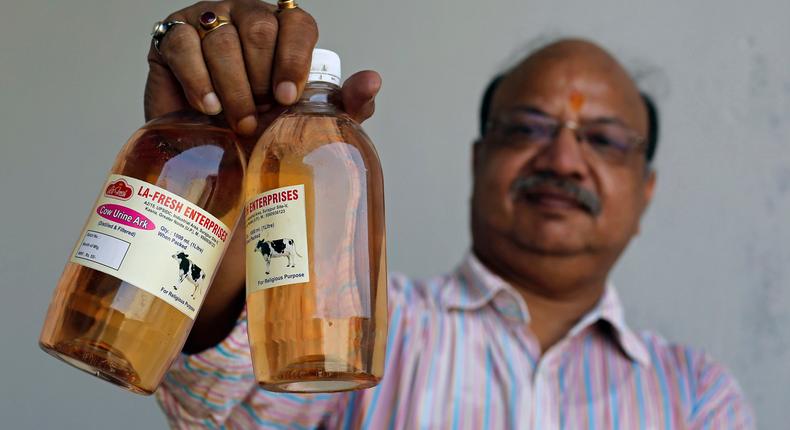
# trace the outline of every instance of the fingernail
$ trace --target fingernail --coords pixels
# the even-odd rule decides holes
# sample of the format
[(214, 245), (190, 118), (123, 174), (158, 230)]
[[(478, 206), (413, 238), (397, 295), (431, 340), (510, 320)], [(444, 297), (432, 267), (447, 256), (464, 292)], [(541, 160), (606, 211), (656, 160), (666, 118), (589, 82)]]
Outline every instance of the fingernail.
[(250, 134), (254, 133), (257, 127), (257, 121), (254, 115), (249, 115), (240, 120), (237, 124), (237, 128), (240, 133), (245, 134)]
[(278, 84), (275, 91), (275, 96), (278, 102), (285, 105), (290, 105), (296, 101), (297, 94), (297, 90), (296, 86), (293, 82), (285, 81)]
[(216, 115), (222, 111), (222, 107), (219, 100), (217, 96), (214, 92), (210, 92), (203, 97), (202, 103), (203, 109), (205, 113), (212, 115)]

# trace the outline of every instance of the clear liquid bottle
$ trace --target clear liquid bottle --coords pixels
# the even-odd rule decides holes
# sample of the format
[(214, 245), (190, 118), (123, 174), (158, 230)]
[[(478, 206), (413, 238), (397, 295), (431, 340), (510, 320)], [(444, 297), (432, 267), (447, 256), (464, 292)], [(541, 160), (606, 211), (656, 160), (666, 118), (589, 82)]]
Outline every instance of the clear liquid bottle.
[(309, 79), (300, 100), (269, 127), (260, 138), (250, 158), (245, 188), (247, 295), (248, 327), (254, 370), (258, 383), (267, 390), (290, 392), (332, 392), (368, 388), (377, 384), (383, 374), (387, 326), (387, 281), (383, 186), (381, 166), (375, 148), (360, 126), (342, 111), (339, 103), (340, 59), (334, 52), (315, 49)]
[(39, 343), (43, 350), (84, 371), (140, 394), (151, 394), (156, 390), (166, 371), (182, 348), (240, 214), (243, 201), (245, 159), (233, 133), (211, 118), (190, 112), (179, 112), (151, 121), (134, 133), (117, 157), (59, 281), (46, 316)]

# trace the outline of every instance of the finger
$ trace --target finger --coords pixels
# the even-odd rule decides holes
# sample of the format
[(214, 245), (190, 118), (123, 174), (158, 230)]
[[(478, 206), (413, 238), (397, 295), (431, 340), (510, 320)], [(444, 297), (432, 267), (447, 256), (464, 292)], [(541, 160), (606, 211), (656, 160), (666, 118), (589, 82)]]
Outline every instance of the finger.
[(189, 104), (196, 109), (210, 115), (216, 115), (223, 109), (215, 92), (204, 60), (199, 36), (196, 30), (190, 25), (176, 25), (169, 30), (161, 42), (160, 47), (161, 56), (167, 66), (178, 81)]
[(294, 104), (304, 88), (308, 76), (312, 52), (318, 39), (318, 29), (313, 17), (300, 8), (284, 10), (278, 13), (279, 29), (277, 44), (275, 53), (273, 77), (272, 81), (275, 93), (275, 97), (278, 102), (285, 105)]
[(257, 127), (256, 112), (241, 50), (241, 43), (236, 28), (232, 23), (220, 27), (210, 32), (204, 36), (202, 45), (204, 58), (213, 82), (225, 111), (225, 117), (237, 133), (248, 135), (253, 133)]
[(166, 114), (172, 112), (188, 108), (189, 104), (184, 95), (180, 84), (170, 70), (163, 62), (162, 58), (152, 45), (148, 57), (149, 70), (146, 83), (144, 95), (144, 109), (146, 121)]
[(361, 123), (373, 115), (375, 108), (375, 98), (379, 91), (382, 83), (380, 75), (374, 71), (361, 71), (349, 77), (344, 83), (341, 91), (344, 109), (352, 118)]
[(272, 63), (274, 58), (279, 24), (273, 8), (263, 3), (253, 2), (247, 7), (238, 11), (234, 10), (234, 21), (238, 29), (251, 90), (256, 105), (272, 104)]

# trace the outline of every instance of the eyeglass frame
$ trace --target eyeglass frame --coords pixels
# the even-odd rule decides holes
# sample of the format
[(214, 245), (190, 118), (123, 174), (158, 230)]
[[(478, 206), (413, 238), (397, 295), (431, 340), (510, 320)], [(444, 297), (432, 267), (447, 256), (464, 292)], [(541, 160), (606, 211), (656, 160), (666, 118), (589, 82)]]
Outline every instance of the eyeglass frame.
[[(646, 150), (647, 139), (638, 132), (625, 125), (618, 118), (604, 118), (588, 121), (563, 120), (532, 107), (520, 107), (505, 114), (512, 115), (520, 113), (552, 123), (540, 125), (550, 125), (551, 131), (544, 137), (540, 137), (546, 142), (523, 142), (530, 146), (546, 146), (555, 142), (564, 128), (568, 129), (573, 132), (574, 136), (578, 142), (588, 147), (603, 160), (607, 162), (607, 158), (600, 150), (596, 150), (596, 145), (590, 142), (584, 131), (590, 127), (604, 125), (613, 126), (625, 133), (628, 143), (624, 149), (615, 149), (624, 154), (614, 161), (610, 155), (608, 159), (619, 164), (626, 164), (634, 153), (640, 153)], [(491, 133), (499, 133), (502, 126), (508, 126), (504, 120), (491, 117), (486, 124), (486, 133), (483, 137), (487, 136)], [(520, 124), (509, 124), (509, 126), (517, 126)], [(529, 137), (523, 137), (520, 139), (529, 139)]]

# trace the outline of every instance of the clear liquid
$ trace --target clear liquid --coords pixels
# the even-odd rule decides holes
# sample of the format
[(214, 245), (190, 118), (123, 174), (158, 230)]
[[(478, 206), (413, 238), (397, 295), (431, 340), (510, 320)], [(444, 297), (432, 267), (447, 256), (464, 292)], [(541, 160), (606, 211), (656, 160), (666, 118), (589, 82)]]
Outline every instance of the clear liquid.
[[(310, 282), (263, 289), (248, 295), (248, 329), (255, 375), (261, 387), (274, 391), (301, 392), (329, 392), (368, 388), (376, 385), (382, 376), (387, 332), (387, 282), (382, 171), (375, 150), (360, 126), (330, 106), (297, 105), (292, 112), (281, 117), (263, 134), (251, 156), (245, 188), (246, 201), (271, 189), (292, 185), (305, 184)], [(305, 97), (314, 90), (307, 86)]]
[[(182, 348), (193, 323), (191, 319), (154, 295), (110, 275), (69, 262), (60, 279), (46, 316), (39, 343), (43, 350), (84, 371), (140, 394), (150, 394), (155, 391), (167, 370)], [(169, 116), (148, 124), (134, 134), (116, 159), (112, 172), (140, 179), (170, 191), (194, 203), (218, 218), (227, 226), (234, 227), (240, 213), (244, 171), (244, 158), (232, 134), (203, 120), (182, 114)], [(186, 126), (175, 122), (190, 122)]]

